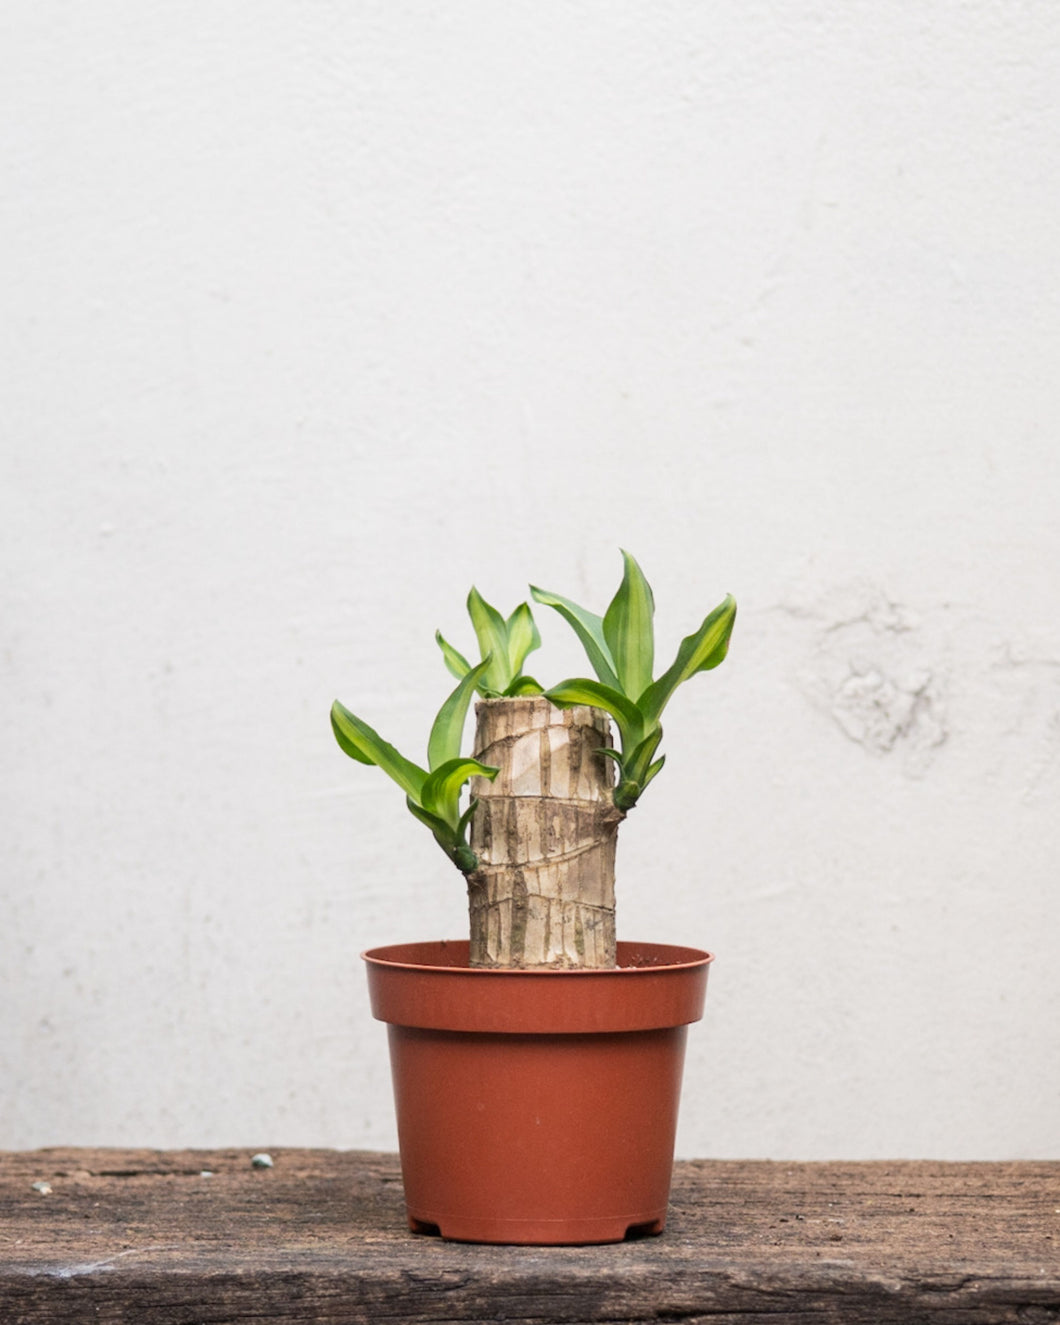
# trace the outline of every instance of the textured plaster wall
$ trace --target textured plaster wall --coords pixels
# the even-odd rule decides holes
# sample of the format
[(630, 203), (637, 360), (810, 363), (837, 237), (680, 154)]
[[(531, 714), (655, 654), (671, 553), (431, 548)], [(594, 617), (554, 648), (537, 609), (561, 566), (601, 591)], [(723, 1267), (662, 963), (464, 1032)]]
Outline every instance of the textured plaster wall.
[[(685, 1155), (804, 1157), (1060, 1157), (1060, 447), (1060, 171), (1060, 12), (1054, 4), (984, 0), (445, 3), (36, 3), (0, 12), (0, 262), (3, 272), (0, 516), (0, 786), (4, 814), (0, 948), (0, 1147), (60, 1143), (394, 1146), (383, 1029), (369, 1017), (357, 952), (375, 943), (462, 933), (462, 883), (383, 777), (340, 756), (326, 722), (336, 694), (416, 757), (448, 682), (431, 639), (436, 626), (470, 650), (463, 600), (470, 583), (509, 611), (532, 579), (603, 610), (629, 546), (654, 581), (664, 653), (729, 589), (741, 603), (730, 661), (680, 692), (667, 725), (668, 766), (619, 837), (620, 930), (628, 937), (698, 942), (717, 950), (706, 1019), (691, 1035), (679, 1149)], [(533, 669), (550, 680), (583, 668), (560, 620), (541, 619), (547, 642)]]

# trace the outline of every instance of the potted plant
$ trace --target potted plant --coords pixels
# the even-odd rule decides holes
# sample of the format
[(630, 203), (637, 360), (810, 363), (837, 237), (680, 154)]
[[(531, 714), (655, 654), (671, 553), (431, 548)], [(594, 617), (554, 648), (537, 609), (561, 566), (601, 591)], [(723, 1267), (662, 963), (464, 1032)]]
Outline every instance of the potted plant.
[[(395, 945), (365, 952), (373, 1014), (387, 1023), (409, 1227), (459, 1240), (535, 1244), (617, 1242), (632, 1232), (661, 1232), (665, 1223), (686, 1029), (701, 1016), (710, 953), (682, 946), (615, 941), (614, 864), (617, 829), (663, 766), (661, 717), (677, 686), (725, 658), (737, 607), (728, 596), (682, 641), (671, 665), (655, 677), (652, 591), (635, 559), (625, 552), (623, 580), (602, 617), (557, 594), (530, 586), (534, 602), (554, 609), (575, 630), (595, 674), (544, 687), (522, 669), (541, 639), (529, 603), (520, 603), (506, 619), (473, 588), (467, 602), (481, 657), (472, 663), (437, 632), (436, 639), (456, 683), (431, 726), (425, 767), (406, 758), (338, 700), (330, 712), (334, 735), (347, 756), (381, 768), (404, 790), (408, 806), (467, 880), (469, 939)], [(472, 753), (463, 752), (463, 735), (471, 700), (478, 695)]]

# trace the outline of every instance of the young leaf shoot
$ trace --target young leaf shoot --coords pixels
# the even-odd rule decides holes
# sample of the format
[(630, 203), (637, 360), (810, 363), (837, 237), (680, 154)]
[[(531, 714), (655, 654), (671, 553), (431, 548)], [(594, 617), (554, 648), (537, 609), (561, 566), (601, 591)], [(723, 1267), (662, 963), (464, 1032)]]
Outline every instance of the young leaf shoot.
[(563, 681), (544, 693), (559, 708), (587, 703), (606, 710), (614, 720), (619, 731), (620, 751), (606, 751), (618, 764), (618, 782), (612, 795), (617, 808), (628, 812), (662, 767), (666, 756), (655, 757), (662, 736), (661, 715), (677, 686), (699, 672), (713, 669), (725, 659), (735, 619), (736, 603), (730, 594), (707, 615), (698, 629), (681, 641), (675, 660), (659, 678), (653, 680), (654, 656), (653, 592), (635, 559), (623, 550), (624, 568), (623, 581), (602, 618), (559, 595), (531, 586), (532, 595), (536, 602), (553, 607), (573, 628), (598, 679), (576, 678)]
[(428, 742), (428, 768), (422, 768), (406, 758), (336, 699), (331, 708), (331, 726), (340, 748), (358, 762), (378, 766), (405, 791), (407, 807), (414, 816), (430, 828), (441, 849), (465, 875), (477, 868), (478, 862), (465, 837), (475, 805), (474, 799), (463, 813), (459, 803), (464, 785), (475, 775), (493, 779), (499, 770), (473, 759), (460, 757), (463, 730), (471, 697), (490, 664), (489, 657), (475, 667), (469, 667), (437, 713)]
[[(477, 683), (478, 692), (485, 698), (509, 697), (543, 693), (540, 684), (522, 672), (527, 656), (541, 645), (541, 638), (527, 602), (520, 603), (506, 620), (472, 586), (467, 601), (467, 606), (483, 660), (489, 662)], [(434, 637), (442, 651), (445, 664), (453, 675), (464, 678), (471, 669), (471, 664), (442, 635), (439, 630)]]

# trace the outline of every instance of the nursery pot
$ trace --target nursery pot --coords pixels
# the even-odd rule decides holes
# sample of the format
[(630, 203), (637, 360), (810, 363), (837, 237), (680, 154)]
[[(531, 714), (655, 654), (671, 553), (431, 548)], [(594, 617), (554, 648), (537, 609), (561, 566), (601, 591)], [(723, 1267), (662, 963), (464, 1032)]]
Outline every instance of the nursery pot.
[(711, 954), (679, 945), (618, 943), (618, 968), (598, 970), (469, 968), (466, 940), (391, 945), (365, 952), (373, 1016), (387, 1023), (408, 1224), (413, 1231), (471, 1242), (522, 1244), (584, 1244), (622, 1241), (628, 1234), (661, 1233), (665, 1226), (687, 1025), (701, 1018)]

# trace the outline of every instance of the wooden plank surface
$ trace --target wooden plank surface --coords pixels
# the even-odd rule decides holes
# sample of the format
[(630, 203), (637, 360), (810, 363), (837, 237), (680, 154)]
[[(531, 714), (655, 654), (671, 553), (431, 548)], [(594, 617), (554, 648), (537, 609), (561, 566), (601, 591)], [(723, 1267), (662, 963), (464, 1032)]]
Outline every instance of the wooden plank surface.
[(222, 1322), (425, 1322), (502, 1321), (541, 1325), (582, 1322), (799, 1322), (939, 1322), (1018, 1322), (1023, 1325), (1060, 1322), (1060, 1162), (1002, 1164), (690, 1162), (676, 1164), (670, 1222), (663, 1237), (598, 1248), (517, 1248), (458, 1245), (406, 1232), (397, 1157), (370, 1153), (276, 1149), (272, 1169), (254, 1169), (249, 1150), (175, 1152), (57, 1149), (0, 1155), (0, 1323), (34, 1325), (40, 1322), (143, 1322), (147, 1325), (218, 1325)]

